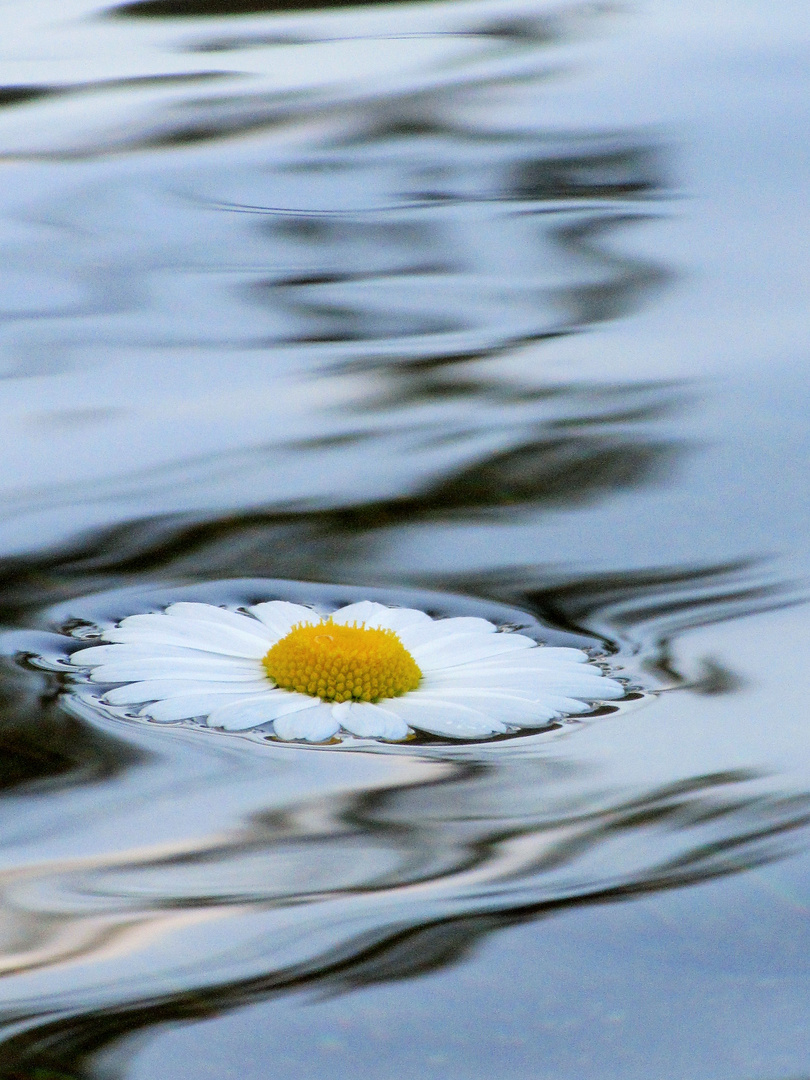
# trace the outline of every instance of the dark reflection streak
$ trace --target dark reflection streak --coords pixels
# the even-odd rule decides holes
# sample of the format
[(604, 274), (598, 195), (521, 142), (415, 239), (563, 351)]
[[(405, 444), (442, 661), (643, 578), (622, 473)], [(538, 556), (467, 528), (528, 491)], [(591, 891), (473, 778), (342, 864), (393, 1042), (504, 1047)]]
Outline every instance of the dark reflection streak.
[(204, 82), (210, 82), (232, 77), (232, 72), (226, 71), (216, 72), (206, 71), (176, 74), (132, 76), (124, 78), (98, 80), (87, 82), (67, 83), (60, 85), (0, 86), (0, 107), (5, 107), (28, 103), (32, 101), (84, 92), (122, 89), (142, 86), (198, 84)]
[[(536, 605), (540, 603), (553, 609), (555, 620), (582, 620), (608, 608), (612, 609), (614, 618), (620, 617), (632, 623), (641, 600), (648, 596), (659, 597), (650, 613), (662, 613), (669, 610), (672, 590), (689, 589), (694, 604), (700, 590), (705, 592), (707, 600), (720, 600), (726, 592), (718, 593), (718, 585), (750, 573), (760, 567), (759, 559), (741, 559), (734, 561), (700, 567), (663, 567), (585, 576), (544, 586), (527, 586), (524, 595)], [(532, 570), (526, 568), (529, 582)]]
[[(193, 516), (169, 515), (124, 523), (43, 555), (0, 559), (0, 617), (18, 625), (25, 611), (65, 596), (115, 583), (118, 575), (176, 575), (189, 566), (196, 579), (230, 576), (265, 576), (338, 581), (351, 555), (373, 541), (375, 530), (438, 520), (512, 519), (516, 513), (534, 514), (555, 506), (581, 504), (608, 497), (617, 491), (659, 481), (676, 465), (684, 447), (648, 433), (644, 425), (681, 410), (686, 397), (675, 383), (580, 388), (560, 386), (523, 389), (489, 379), (464, 381), (464, 363), (487, 353), (453, 355), (392, 365), (390, 361), (370, 358), (354, 366), (361, 370), (384, 370), (379, 396), (364, 406), (369, 411), (417, 405), (421, 402), (486, 403), (491, 406), (536, 404), (548, 413), (548, 421), (524, 422), (509, 435), (510, 449), (487, 454), (460, 467), (448, 467), (412, 495), (331, 507), (281, 506), (200, 520)], [(201, 456), (183, 465), (209, 474), (262, 467), (277, 447), (272, 443), (257, 445), (231, 455)], [(573, 602), (572, 585), (554, 584), (554, 599), (536, 596), (537, 568), (527, 568), (522, 580), (529, 582), (520, 604), (543, 602), (552, 621), (566, 616), (559, 606)], [(117, 497), (144, 484), (168, 486), (184, 480), (173, 469), (157, 469), (119, 479)], [(334, 446), (371, 445), (381, 432), (365, 423), (363, 409), (358, 407), (355, 430), (342, 430)], [(58, 492), (41, 493), (36, 501), (44, 506), (69, 505), (87, 496), (84, 484), (75, 490), (62, 483)], [(415, 447), (435, 446), (446, 430), (439, 425), (403, 427)], [(463, 581), (463, 587), (481, 595), (504, 588), (496, 576)], [(629, 576), (634, 583), (661, 593), (642, 574)], [(684, 572), (684, 580), (700, 580), (700, 569)], [(744, 584), (735, 603), (753, 594)], [(454, 424), (453, 439), (463, 434)], [(576, 419), (587, 415), (587, 428)]]
[[(472, 844), (466, 857), (458, 858), (442, 872), (432, 867), (429, 878), (416, 870), (422, 862), (431, 865), (430, 853), (433, 841), (429, 830), (415, 828), (413, 824), (394, 820), (392, 816), (383, 816), (387, 806), (397, 794), (397, 789), (362, 793), (353, 799), (341, 820), (365, 836), (377, 836), (393, 842), (406, 842), (413, 852), (402, 873), (410, 881), (425, 880), (438, 881), (475, 868), (487, 862), (493, 852), (497, 840), (488, 840)], [(479, 763), (456, 763), (452, 774), (420, 785), (419, 791), (427, 797), (431, 791), (473, 782), (487, 773), (487, 767)], [(398, 789), (409, 795), (409, 788)], [(389, 888), (390, 884), (379, 887)], [(365, 891), (360, 887), (357, 892)]]
[[(564, 41), (568, 35), (563, 24), (565, 20), (551, 17), (515, 17), (474, 25), (468, 25), (452, 30), (435, 30), (424, 32), (392, 33), (375, 35), (349, 34), (333, 37), (325, 33), (295, 33), (288, 31), (273, 33), (258, 32), (254, 34), (223, 36), (206, 40), (186, 47), (185, 51), (193, 53), (229, 52), (269, 45), (306, 44), (316, 41), (321, 42), (371, 40), (397, 40), (469, 37), (493, 38), (518, 44), (549, 45)], [(566, 15), (574, 13), (575, 8), (564, 9)]]
[(623, 225), (655, 219), (641, 214), (618, 214), (607, 217), (593, 218), (575, 225), (566, 225), (556, 230), (556, 237), (560, 246), (574, 254), (583, 255), (592, 263), (617, 272), (607, 281), (592, 285), (579, 284), (575, 287), (561, 290), (561, 295), (568, 299), (572, 322), (592, 324), (621, 317), (637, 309), (642, 296), (662, 288), (674, 279), (674, 272), (651, 260), (645, 262), (636, 255), (629, 257), (609, 252), (598, 241), (606, 234)]
[(350, 34), (335, 36), (321, 34), (309, 36), (280, 33), (272, 35), (258, 35), (254, 38), (208, 42), (186, 47), (182, 51), (193, 54), (206, 54), (235, 51), (241, 49), (253, 49), (260, 46), (279, 46), (352, 42), (402, 41), (417, 40), (472, 38), (493, 38), (507, 40), (519, 40), (517, 36), (504, 33), (491, 32), (485, 29), (466, 28), (458, 30), (400, 33), (381, 33), (372, 35)]
[(135, 2), (120, 5), (107, 10), (107, 18), (191, 18), (210, 17), (217, 18), (244, 15), (327, 9), (333, 7), (358, 6), (381, 3), (383, 0), (135, 0)]
[(64, 87), (35, 85), (37, 86), (13, 86), (0, 86), (0, 107), (7, 107), (55, 96), (66, 91)]
[[(481, 351), (497, 356), (506, 347), (568, 333), (634, 309), (646, 293), (671, 279), (670, 269), (605, 248), (604, 238), (634, 222), (653, 220), (657, 215), (642, 210), (630, 200), (641, 195), (648, 199), (663, 189), (658, 148), (632, 144), (616, 135), (574, 144), (565, 152), (537, 141), (505, 140), (440, 127), (422, 116), (382, 110), (365, 130), (344, 138), (340, 145), (301, 165), (303, 173), (343, 173), (395, 164), (402, 201), (393, 200), (387, 188), (380, 190), (381, 205), (337, 210), (242, 203), (208, 203), (230, 212), (259, 214), (272, 243), (294, 244), (309, 275), (332, 285), (343, 279), (348, 264), (358, 288), (341, 290), (337, 306), (301, 303), (288, 294), (267, 293), (262, 305), (279, 313), (294, 332), (278, 336), (274, 343), (386, 342), (387, 352), (395, 341), (402, 341), (403, 357), (414, 348), (429, 351), (428, 361), (443, 362), (454, 335), (480, 332), (480, 316), (458, 305), (457, 294), (470, 277), (481, 272), (482, 252), (457, 246), (451, 217), (444, 207), (470, 204), (509, 205), (505, 220), (526, 234), (525, 272), (530, 280), (519, 288), (523, 303), (538, 313), (512, 334), (505, 327)], [(361, 289), (368, 278), (394, 285), (405, 256), (420, 265), (441, 267), (445, 277), (435, 287), (449, 289), (447, 305), (415, 291), (404, 307), (387, 316), (382, 315), (376, 290)], [(566, 266), (573, 260), (583, 269), (567, 287), (546, 285), (533, 249), (538, 242), (563, 249)], [(486, 171), (484, 181), (474, 178), (472, 166), (445, 166), (447, 141), (468, 145)], [(431, 134), (441, 143), (418, 167), (404, 161), (407, 147), (419, 148)], [(342, 268), (339, 274), (324, 274), (323, 250), (333, 250), (329, 261)], [(565, 224), (546, 226), (549, 214), (563, 215)], [(437, 188), (426, 199), (421, 193), (426, 183)], [(425, 211), (418, 224), (406, 215)], [(369, 268), (368, 250), (373, 243), (376, 254)], [(346, 155), (352, 144), (365, 156)], [(481, 285), (486, 300), (491, 290)]]
[[(700, 603), (700, 598), (692, 597), (664, 604), (659, 601), (646, 604), (639, 604), (630, 615), (623, 617), (619, 614), (617, 621), (621, 623), (627, 621), (651, 621), (665, 615), (669, 617), (684, 614), (693, 619), (696, 604)], [(742, 587), (724, 592), (721, 598), (713, 598), (716, 603), (735, 605), (758, 603), (763, 600), (770, 601), (775, 600), (773, 587), (769, 585)], [(701, 619), (701, 625), (707, 625), (727, 618), (725, 611), (718, 611), (707, 619)], [(785, 602), (782, 606), (803, 602), (803, 600), (785, 598)]]
[[(120, 18), (177, 18), (224, 17), (248, 14), (274, 13), (291, 10), (317, 10), (340, 6), (354, 6), (380, 3), (382, 0), (131, 0), (107, 10), (107, 17)], [(616, 3), (604, 2), (570, 3), (542, 14), (517, 14), (491, 19), (477, 32), (496, 37), (547, 45), (564, 42), (577, 33), (577, 24), (584, 20), (594, 21), (601, 16), (613, 14), (622, 9)], [(239, 42), (252, 39), (235, 37), (223, 40)]]
[[(545, 567), (515, 567), (507, 579), (499, 573), (450, 577), (445, 584), (462, 591), (488, 595), (530, 610), (550, 625), (573, 632), (599, 633), (603, 626), (643, 642), (648, 669), (681, 686), (685, 681), (672, 660), (670, 644), (674, 636), (692, 628), (706, 626), (743, 615), (779, 610), (806, 602), (807, 588), (803, 583), (770, 579), (762, 559), (744, 559), (726, 563), (692, 567), (666, 567), (628, 572), (617, 571), (562, 580)], [(739, 684), (736, 676), (708, 663), (706, 693), (719, 692), (724, 685), (733, 690)]]
[(637, 200), (639, 196), (650, 199), (661, 196), (663, 167), (660, 162), (661, 152), (658, 147), (639, 145), (620, 145), (613, 148), (600, 149), (596, 147), (588, 153), (571, 152), (563, 156), (545, 156), (523, 162), (515, 167), (507, 185), (512, 198), (529, 201), (545, 203), (549, 200), (572, 200), (618, 198)]
[(522, 506), (526, 512), (533, 512), (539, 492), (545, 505), (559, 502), (571, 505), (590, 501), (602, 491), (633, 488), (660, 478), (677, 456), (676, 449), (663, 443), (621, 446), (604, 439), (577, 439), (576, 444), (563, 440), (539, 439), (533, 444), (499, 455), (450, 477), (424, 493), (413, 510), (451, 515), (455, 510), (466, 516), (474, 506), (477, 516), (497, 516), (496, 507), (509, 507), (513, 515)]
[[(789, 849), (775, 842), (810, 825), (810, 795), (782, 798), (753, 797), (734, 802), (728, 813), (753, 810), (778, 819), (751, 827), (726, 838), (699, 845), (687, 853), (670, 858), (648, 872), (614, 885), (585, 890), (575, 895), (520, 903), (507, 903), (492, 911), (462, 913), (413, 925), (390, 926), (358, 936), (315, 960), (264, 975), (207, 986), (52, 1020), (6, 1039), (1, 1048), (7, 1069), (59, 1068), (76, 1079), (92, 1076), (92, 1056), (123, 1037), (162, 1023), (201, 1019), (289, 992), (309, 989), (334, 994), (383, 981), (410, 978), (459, 961), (483, 938), (495, 931), (591, 905), (621, 902), (651, 894), (719, 879), (784, 858)], [(745, 781), (751, 774), (741, 772), (696, 777), (627, 802), (609, 812), (606, 836), (616, 827), (631, 828), (654, 823), (658, 815), (638, 817), (638, 808), (686, 792), (706, 793), (715, 786)], [(684, 820), (681, 800), (676, 800), (669, 808), (672, 824), (680, 828), (706, 818), (698, 802)]]
[[(490, 204), (496, 200), (489, 198), (465, 197), (460, 195), (444, 196), (426, 195), (417, 199), (403, 200), (395, 203), (353, 208), (345, 210), (331, 210), (313, 207), (262, 206), (246, 204), (210, 203), (207, 207), (213, 211), (272, 217), (285, 217), (327, 219), (359, 220), (365, 217), (384, 217), (393, 211), (422, 210), (435, 208), (438, 202), (448, 206), (460, 206), (486, 202)], [(558, 215), (567, 211), (603, 211), (603, 203), (571, 202), (560, 200), (555, 205), (541, 208), (532, 207), (525, 210), (510, 208), (510, 212), (522, 216), (540, 217)], [(650, 215), (627, 215), (632, 220), (654, 220)], [(671, 279), (669, 273), (661, 273), (661, 284), (667, 284)], [(619, 223), (625, 224), (624, 217)]]
[[(238, 855), (263, 854), (269, 858), (279, 849), (295, 844), (297, 850), (312, 848), (312, 858), (317, 858), (321, 841), (340, 839), (350, 844), (353, 838), (375, 838), (383, 841), (386, 849), (398, 851), (399, 860), (395, 882), (387, 872), (356, 885), (346, 885), (330, 890), (330, 897), (386, 893), (398, 884), (437, 883), (487, 864), (493, 858), (500, 843), (514, 834), (510, 831), (496, 832), (485, 840), (465, 844), (464, 852), (456, 851), (443, 868), (437, 863), (435, 831), (440, 829), (441, 821), (434, 828), (421, 822), (417, 826), (385, 816), (386, 804), (410, 792), (410, 784), (381, 791), (352, 794), (347, 810), (334, 817), (334, 827), (324, 832), (302, 831), (294, 813), (259, 814), (253, 817), (250, 832), (238, 842)], [(234, 845), (232, 841), (187, 855), (173, 855), (137, 864), (145, 871), (212, 865), (234, 853)], [(426, 800), (441, 789), (474, 782), (485, 775), (487, 767), (474, 763), (457, 763), (452, 774), (419, 786), (420, 797)], [(239, 906), (249, 901), (262, 900), (255, 893), (234, 891), (227, 896), (213, 891), (183, 897), (183, 908), (234, 905)], [(324, 892), (320, 884), (315, 888), (284, 892), (284, 903), (318, 897)], [(176, 898), (152, 901), (154, 907), (173, 911), (177, 905)]]
[[(250, 204), (210, 203), (210, 209), (238, 213), (259, 214), (269, 216), (288, 216), (310, 218), (324, 218), (351, 219), (365, 215), (384, 214), (393, 208), (389, 206), (355, 208), (348, 210), (332, 210), (248, 205)], [(396, 203), (396, 210), (418, 209), (433, 205), (430, 200), (415, 200)]]
[(255, 282), (252, 288), (260, 290), (282, 288), (297, 288), (331, 284), (343, 284), (379, 280), (394, 281), (398, 278), (404, 279), (419, 276), (434, 276), (451, 272), (453, 268), (447, 265), (433, 264), (417, 264), (405, 267), (394, 273), (383, 271), (352, 271), (302, 275), (269, 279)]
[(0, 685), (0, 794), (40, 796), (44, 793), (108, 781), (128, 768), (146, 764), (149, 755), (127, 743), (79, 722), (59, 708), (55, 688), (43, 694), (41, 675), (33, 681), (30, 672), (24, 674), (17, 665), (3, 658)]
[[(248, 204), (209, 202), (204, 204), (212, 210), (273, 216), (290, 216), (306, 218), (351, 219), (371, 215), (379, 215), (383, 217), (392, 211), (432, 208), (436, 205), (436, 197), (422, 199), (341, 210), (332, 210), (317, 208), (268, 206)], [(525, 210), (510, 207), (510, 212), (520, 215), (536, 217), (559, 214), (568, 210), (584, 211), (605, 209), (603, 200), (592, 202), (559, 198), (550, 206), (537, 207), (533, 205)], [(469, 196), (453, 195), (442, 199), (446, 204), (459, 205), (482, 202), (489, 204), (496, 200), (491, 196)], [(631, 215), (616, 215), (605, 223), (610, 224), (615, 221), (620, 224), (636, 221), (655, 220), (651, 216), (635, 213)], [(502, 201), (508, 201), (505, 196)]]

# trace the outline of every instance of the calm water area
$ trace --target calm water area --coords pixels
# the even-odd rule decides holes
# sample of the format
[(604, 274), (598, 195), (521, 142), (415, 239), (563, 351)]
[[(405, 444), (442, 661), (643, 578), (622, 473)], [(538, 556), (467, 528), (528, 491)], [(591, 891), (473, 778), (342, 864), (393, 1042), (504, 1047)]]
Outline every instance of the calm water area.
[[(810, 588), (810, 10), (805, 0), (432, 0), (416, 3), (279, 0), (0, 0), (0, 141), (0, 1080), (808, 1080), (810, 1076)], [(119, 722), (71, 704), (58, 679), (30, 660), (49, 632), (96, 611), (146, 610), (176, 590), (209, 601), (261, 595), (264, 578), (338, 586), (476, 613), (503, 603), (602, 647), (644, 696), (541, 735), (458, 745), (304, 746), (194, 728)]]

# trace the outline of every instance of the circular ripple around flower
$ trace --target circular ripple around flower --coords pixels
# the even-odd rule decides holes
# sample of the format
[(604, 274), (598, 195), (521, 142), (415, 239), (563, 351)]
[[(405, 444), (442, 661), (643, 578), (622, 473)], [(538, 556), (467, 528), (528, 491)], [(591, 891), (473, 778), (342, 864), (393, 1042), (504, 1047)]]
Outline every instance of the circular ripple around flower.
[(64, 657), (43, 664), (70, 672), (74, 694), (118, 716), (163, 723), (190, 723), (227, 731), (254, 732), (276, 740), (325, 743), (353, 737), (391, 742), (429, 738), (469, 741), (502, 737), (556, 726), (561, 718), (591, 712), (596, 705), (624, 697), (626, 686), (606, 674), (578, 644), (593, 645), (591, 641), (553, 631), (517, 609), (461, 597), (404, 590), (377, 591), (273, 581), (241, 581), (145, 592), (123, 590), (56, 607), (51, 618), (71, 635)]

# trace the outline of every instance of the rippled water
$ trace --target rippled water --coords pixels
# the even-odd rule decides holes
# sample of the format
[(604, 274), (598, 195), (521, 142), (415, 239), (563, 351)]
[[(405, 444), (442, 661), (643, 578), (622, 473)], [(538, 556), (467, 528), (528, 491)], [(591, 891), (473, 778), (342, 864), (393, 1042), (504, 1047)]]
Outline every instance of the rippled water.
[[(306, 1077), (574, 1080), (793, 1080), (810, 1075), (810, 738), (807, 719), (808, 437), (808, 166), (810, 13), (798, 0), (642, 0), (637, 4), (465, 0), (311, 7), (297, 0), (141, 0), (103, 8), (84, 0), (4, 0), (0, 46), (0, 337), (2, 646), (0, 939), (2, 1080), (290, 1080)], [(591, 642), (649, 695), (627, 706), (525, 738), (451, 747), (313, 748), (209, 731), (120, 722), (62, 697), (60, 679), (32, 661), (71, 620), (147, 609), (174, 588), (213, 601), (281, 579), (350, 587), (478, 614), (509, 604), (545, 624), (549, 639)]]

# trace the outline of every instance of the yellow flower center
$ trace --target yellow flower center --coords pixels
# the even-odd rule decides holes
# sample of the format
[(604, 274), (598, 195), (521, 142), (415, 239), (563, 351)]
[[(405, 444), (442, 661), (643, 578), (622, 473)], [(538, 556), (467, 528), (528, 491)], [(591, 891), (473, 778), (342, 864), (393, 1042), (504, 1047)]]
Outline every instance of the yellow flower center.
[(421, 677), (421, 671), (394, 631), (355, 625), (350, 626), (333, 623), (331, 617), (316, 624), (298, 624), (263, 656), (262, 663), (268, 675), (279, 687), (338, 703), (350, 700), (372, 702), (391, 697), (399, 697), (418, 687)]

